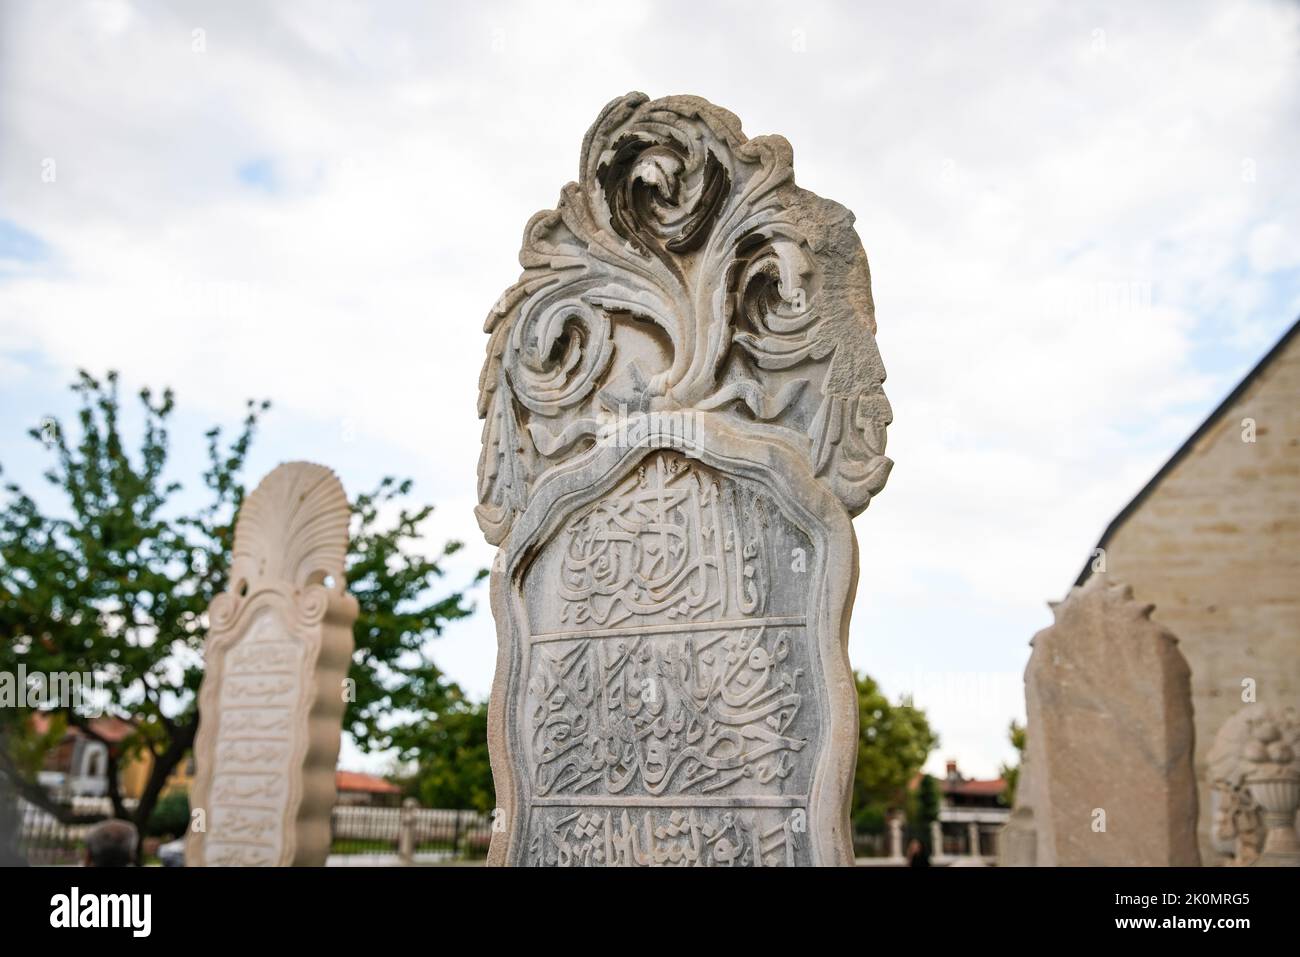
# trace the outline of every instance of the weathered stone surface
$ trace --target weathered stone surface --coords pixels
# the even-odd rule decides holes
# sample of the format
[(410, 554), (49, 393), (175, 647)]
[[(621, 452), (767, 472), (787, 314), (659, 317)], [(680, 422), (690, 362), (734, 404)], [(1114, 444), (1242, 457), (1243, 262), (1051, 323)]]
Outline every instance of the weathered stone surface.
[(1038, 837), (1034, 806), (1039, 794), (1038, 784), (1031, 757), (1027, 751), (1022, 757), (1016, 789), (1015, 803), (1011, 816), (1000, 832), (998, 840), (998, 867), (1032, 867), (1038, 864), (1037, 841)]
[(189, 866), (321, 866), (327, 858), (344, 699), (342, 690), (353, 648), (352, 626), (359, 612), (356, 600), (346, 592), (344, 573), (350, 511), (343, 488), (331, 471), (319, 465), (299, 462), (282, 465), (270, 473), (244, 502), (237, 520), (229, 590), (213, 599), (200, 698), (200, 723), (194, 750), (197, 771), (190, 806), (205, 813), (205, 830), (192, 829), (186, 844)]
[(1295, 708), (1269, 708), (1259, 704), (1248, 704), (1223, 724), (1209, 752), (1209, 777), (1212, 787), (1212, 836), (1217, 850), (1234, 866), (1300, 866), (1300, 838), (1297, 834), (1297, 809), (1300, 804), (1300, 719)]
[(883, 486), (891, 465), (883, 453), (891, 413), (883, 392), (867, 261), (847, 210), (794, 185), (790, 144), (778, 136), (746, 139), (735, 116), (696, 97), (652, 100), (634, 93), (609, 103), (583, 141), (579, 181), (564, 187), (558, 207), (532, 217), (519, 256), (525, 272), (490, 312), (479, 411), (485, 420), (477, 515), (488, 540), (501, 546), (493, 568), (492, 601), (499, 641), (489, 732), (499, 809), (489, 862), (516, 865), (700, 864), (733, 866), (850, 863), (848, 809), (856, 740), (856, 697), (846, 653), (847, 624), (858, 569), (851, 520)]
[(1154, 606), (1138, 604), (1129, 587), (1098, 573), (1053, 608), (1056, 623), (1036, 635), (1025, 677), (1027, 709), (1027, 759), (1033, 774), (1017, 801), (1031, 808), (1038, 866), (1198, 866), (1196, 785), (1192, 763), (1194, 739), (1189, 670), (1173, 635), (1150, 618)]

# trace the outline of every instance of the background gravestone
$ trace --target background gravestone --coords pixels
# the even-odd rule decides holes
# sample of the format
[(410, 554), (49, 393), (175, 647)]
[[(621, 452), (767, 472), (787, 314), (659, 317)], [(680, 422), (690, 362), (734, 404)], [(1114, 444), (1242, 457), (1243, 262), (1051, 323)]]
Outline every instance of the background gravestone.
[(344, 574), (350, 510), (343, 488), (330, 469), (300, 461), (278, 466), (243, 503), (236, 526), (229, 590), (212, 600), (195, 749), (196, 777), (190, 806), (206, 815), (205, 830), (192, 829), (186, 845), (189, 866), (319, 866), (324, 864), (330, 847), (330, 817), (335, 799), (335, 773), (344, 703), (343, 686), (353, 650), (352, 626), (359, 612), (356, 600), (346, 592)]
[(499, 647), (488, 725), (499, 810), (489, 861), (509, 865), (794, 865), (851, 863), (849, 806), (857, 737), (856, 695), (845, 647), (858, 558), (850, 519), (883, 487), (891, 464), (883, 453), (891, 411), (883, 392), (867, 261), (848, 210), (795, 186), (790, 145), (778, 135), (747, 139), (734, 115), (694, 96), (650, 100), (637, 92), (610, 102), (584, 139), (578, 182), (564, 186), (557, 208), (531, 218), (519, 257), (525, 272), (490, 311), (479, 410), (485, 420), (477, 515), (488, 540), (500, 545), (491, 580)]
[(1007, 863), (1031, 863), (1015, 857), (1032, 851), (1039, 866), (1199, 866), (1196, 786), (1192, 762), (1194, 738), (1189, 669), (1173, 635), (1150, 618), (1154, 607), (1137, 603), (1130, 588), (1098, 573), (1053, 608), (1056, 623), (1035, 635), (1025, 677), (1027, 711), (1026, 766), (1032, 771), (1017, 789), (1017, 807), (1027, 807), (1030, 813), (1016, 827), (1032, 822), (1034, 840), (1013, 833), (1018, 848)]
[(1014, 806), (1011, 816), (1001, 830), (997, 843), (998, 852), (997, 863), (999, 867), (1032, 867), (1038, 864), (1037, 839), (1037, 825), (1035, 819), (1034, 802), (1038, 796), (1038, 788), (1030, 756), (1027, 752), (1022, 756), (1016, 788)]

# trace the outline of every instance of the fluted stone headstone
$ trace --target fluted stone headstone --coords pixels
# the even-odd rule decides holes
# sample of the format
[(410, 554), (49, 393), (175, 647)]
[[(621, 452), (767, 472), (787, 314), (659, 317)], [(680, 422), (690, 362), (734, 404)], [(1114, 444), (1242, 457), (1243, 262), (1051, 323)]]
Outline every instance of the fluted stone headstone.
[[(1130, 587), (1097, 573), (1053, 608), (1055, 624), (1035, 635), (1025, 677), (1027, 716), (1026, 776), (1017, 790), (1017, 810), (1012, 817), (1014, 847), (1003, 860), (1025, 865), (1025, 851), (1034, 855), (1038, 866), (1199, 866), (1196, 783), (1193, 769), (1194, 735), (1189, 668), (1172, 634), (1150, 618), (1154, 606), (1136, 602)], [(1022, 829), (1033, 826), (1032, 840)]]
[(499, 806), (489, 861), (508, 865), (802, 865), (851, 863), (848, 807), (856, 752), (856, 695), (845, 646), (857, 572), (856, 543), (850, 521), (884, 485), (891, 463), (883, 454), (890, 409), (883, 392), (868, 265), (849, 210), (795, 186), (790, 145), (778, 135), (747, 139), (736, 116), (697, 97), (677, 96), (653, 101), (636, 92), (610, 102), (582, 145), (578, 182), (563, 187), (557, 208), (531, 218), (519, 258), (525, 272), (490, 311), (479, 410), (484, 422), (477, 516), (489, 541), (500, 546), (491, 578), (499, 647), (488, 729)]
[(200, 829), (192, 824), (186, 855), (189, 866), (321, 866), (330, 848), (330, 818), (335, 799), (335, 772), (345, 700), (343, 688), (353, 649), (352, 626), (358, 614), (357, 601), (347, 592), (344, 575), (350, 510), (343, 488), (330, 469), (297, 461), (275, 468), (244, 501), (237, 520), (229, 589), (212, 600), (200, 699), (200, 722), (194, 750), (196, 773), (190, 808), (201, 811)]

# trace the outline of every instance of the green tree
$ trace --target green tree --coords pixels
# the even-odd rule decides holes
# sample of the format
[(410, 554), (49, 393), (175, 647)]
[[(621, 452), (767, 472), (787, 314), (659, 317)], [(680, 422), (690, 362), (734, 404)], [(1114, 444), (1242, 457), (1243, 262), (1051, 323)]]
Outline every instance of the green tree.
[[(104, 686), (103, 710), (130, 723), (130, 733), (118, 743), (103, 738), (86, 713), (65, 703), (51, 703), (52, 728), (71, 726), (109, 745), (108, 786), (114, 813), (145, 830), (167, 778), (191, 748), (198, 720), (196, 694), (202, 675), (201, 651), (207, 632), (206, 606), (226, 586), (235, 517), (245, 494), (242, 471), (267, 402), (249, 402), (241, 425), (229, 442), (218, 427), (207, 431), (207, 463), (196, 508), (179, 505), (183, 485), (165, 476), (174, 393), (140, 392), (144, 427), (137, 452), (129, 454), (123, 439), (117, 375), (110, 372), (103, 383), (82, 371), (72, 390), (80, 397), (76, 443), (56, 420), (29, 431), (54, 459), (44, 476), (62, 500), (58, 515), (48, 515), (18, 484), (5, 483), (0, 523), (0, 673), (25, 665), (27, 672), (93, 674)], [(452, 541), (431, 558), (413, 549), (432, 506), (411, 509), (402, 505), (412, 483), (386, 477), (374, 492), (356, 497), (348, 564), (349, 585), (361, 608), (351, 669), (357, 696), (348, 706), (344, 723), (363, 750), (403, 746), (406, 729), (462, 700), (460, 690), (441, 675), (426, 653), (427, 641), (473, 611), (462, 590), (434, 596), (444, 560), (461, 546)], [(30, 708), (0, 708), (0, 771), (14, 791), (66, 821), (79, 819), (47, 796), (34, 778), (44, 753), (59, 735), (33, 740)], [(151, 759), (150, 773), (137, 805), (128, 808), (118, 787), (118, 772), (124, 761), (140, 755)]]
[(155, 837), (175, 838), (185, 833), (189, 827), (190, 811), (188, 793), (184, 791), (175, 791), (162, 795), (159, 799), (150, 818), (146, 824), (145, 833)]
[(1000, 774), (1006, 785), (999, 799), (1006, 807), (1014, 805), (1020, 770), (1023, 762), (1026, 743), (1026, 727), (1013, 719), (1009, 727), (1009, 739), (1016, 752), (1016, 761), (1014, 765), (1004, 764), (1000, 766)]
[(487, 740), (487, 703), (461, 701), (442, 711), (435, 720), (421, 721), (418, 734), (421, 743), (414, 772), (406, 783), (406, 791), (418, 798), (425, 807), (472, 808), (487, 814), (496, 804)]
[(941, 850), (931, 847), (931, 823), (938, 820), (941, 803), (941, 793), (938, 781), (932, 775), (926, 774), (920, 778), (909, 813), (909, 820), (913, 834), (921, 840), (932, 854)]
[(858, 752), (853, 791), (853, 821), (855, 830), (877, 832), (883, 828), (886, 814), (890, 808), (907, 807), (907, 786), (924, 764), (929, 754), (939, 743), (938, 736), (931, 730), (924, 712), (905, 697), (897, 704), (891, 704), (873, 679), (864, 674), (855, 674), (859, 709), (859, 731)]

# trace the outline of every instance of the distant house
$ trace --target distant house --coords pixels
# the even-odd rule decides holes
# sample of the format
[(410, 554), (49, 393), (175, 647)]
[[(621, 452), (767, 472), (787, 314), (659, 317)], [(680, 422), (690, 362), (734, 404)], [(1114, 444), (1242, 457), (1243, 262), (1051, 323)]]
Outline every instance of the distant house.
[(989, 860), (996, 857), (998, 835), (1010, 816), (1010, 808), (1003, 803), (1001, 797), (1006, 789), (1006, 782), (1002, 778), (978, 780), (962, 777), (955, 760), (948, 760), (945, 777), (939, 780), (941, 800), (933, 851), (939, 857), (968, 857)]
[[(105, 716), (88, 721), (89, 732), (69, 725), (60, 741), (47, 753), (37, 779), (46, 792), (58, 800), (89, 797), (106, 797), (108, 793), (108, 760), (110, 749), (119, 750), (123, 741), (136, 731), (135, 725), (119, 717)], [(118, 780), (119, 794), (128, 802), (138, 800), (148, 782), (153, 760), (149, 754), (141, 753), (126, 757), (119, 756)], [(168, 777), (162, 792), (187, 791), (193, 775), (193, 758), (188, 756)], [(51, 726), (51, 715), (37, 711), (31, 717), (31, 731), (38, 735), (48, 734)]]
[(401, 790), (399, 786), (377, 776), (358, 772), (338, 770), (336, 774), (337, 804), (347, 806), (396, 806), (400, 803)]
[[(109, 716), (89, 721), (90, 734), (70, 725), (59, 742), (48, 752), (37, 780), (52, 797), (61, 800), (86, 797), (105, 797), (108, 793), (108, 749), (117, 746), (135, 731), (135, 726), (123, 719)], [(378, 776), (357, 772), (339, 770), (335, 772), (338, 804), (354, 806), (398, 806), (401, 796), (401, 787)], [(122, 761), (119, 766), (119, 792), (128, 803), (138, 800), (148, 780), (153, 760), (147, 754)], [(169, 777), (162, 794), (179, 790), (188, 791), (194, 774), (193, 756), (188, 754)], [(31, 729), (37, 735), (47, 734), (51, 727), (50, 714), (37, 712), (32, 716)]]
[(1222, 724), (1250, 699), (1272, 706), (1294, 705), (1300, 698), (1300, 325), (1297, 321), (1108, 526), (1075, 583), (1081, 586), (1104, 562), (1105, 573), (1132, 586), (1136, 599), (1155, 605), (1153, 617), (1173, 632), (1190, 666), (1195, 726), (1201, 856), (1208, 864), (1216, 859), (1209, 835), (1212, 815), (1206, 756)]
[[(92, 735), (70, 725), (56, 745), (48, 751), (37, 777), (38, 783), (53, 797), (64, 800), (76, 797), (105, 797), (108, 793), (108, 767), (109, 749), (118, 745), (136, 730), (130, 723), (115, 717), (102, 717), (91, 720), (88, 724)], [(31, 731), (38, 736), (48, 734), (52, 725), (51, 715), (38, 711), (31, 716)]]
[[(121, 793), (131, 800), (138, 800), (148, 783), (149, 777), (152, 772), (153, 758), (146, 753), (127, 761), (120, 771)], [(178, 763), (168, 776), (160, 793), (166, 795), (176, 792), (190, 792), (195, 772), (193, 753), (188, 753), (182, 761)]]

